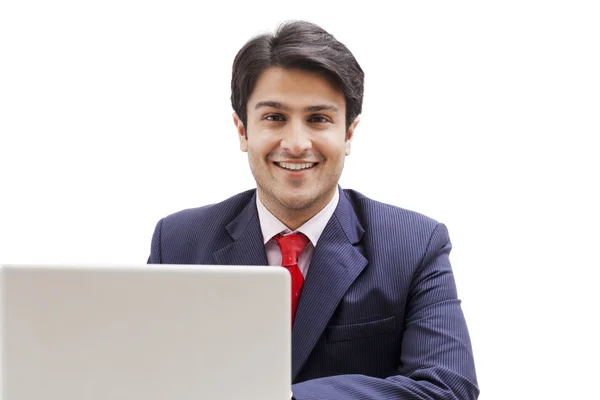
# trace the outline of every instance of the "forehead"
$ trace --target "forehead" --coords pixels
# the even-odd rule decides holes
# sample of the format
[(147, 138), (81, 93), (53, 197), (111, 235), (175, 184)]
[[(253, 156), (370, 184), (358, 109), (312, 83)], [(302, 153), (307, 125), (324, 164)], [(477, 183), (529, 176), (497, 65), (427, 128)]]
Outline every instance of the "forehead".
[(254, 108), (255, 103), (266, 101), (276, 101), (294, 107), (305, 107), (313, 105), (326, 104), (331, 104), (336, 106), (339, 110), (343, 110), (345, 106), (345, 101), (343, 92), (329, 79), (322, 73), (297, 69), (284, 69), (277, 67), (271, 67), (261, 73), (258, 78), (253, 91), (248, 101), (248, 107), (249, 111)]

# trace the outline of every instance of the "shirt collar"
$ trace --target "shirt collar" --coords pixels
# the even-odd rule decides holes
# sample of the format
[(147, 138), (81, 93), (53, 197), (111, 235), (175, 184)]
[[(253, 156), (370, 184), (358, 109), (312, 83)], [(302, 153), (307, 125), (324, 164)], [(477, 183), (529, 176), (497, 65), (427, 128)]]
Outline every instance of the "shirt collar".
[(263, 243), (265, 244), (271, 240), (274, 236), (280, 233), (286, 234), (291, 233), (300, 232), (307, 236), (313, 245), (316, 246), (317, 242), (336, 208), (339, 201), (339, 191), (336, 190), (333, 198), (323, 209), (295, 231), (293, 232), (288, 228), (266, 208), (257, 195), (256, 200), (260, 224), (263, 236)]

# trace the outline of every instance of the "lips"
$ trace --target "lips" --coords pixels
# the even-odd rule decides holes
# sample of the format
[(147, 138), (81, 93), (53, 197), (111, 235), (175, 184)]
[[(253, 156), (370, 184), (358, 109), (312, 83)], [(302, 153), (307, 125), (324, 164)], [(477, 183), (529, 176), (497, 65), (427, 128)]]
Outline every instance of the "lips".
[(289, 171), (296, 172), (307, 170), (315, 167), (318, 163), (314, 162), (293, 163), (285, 162), (274, 162), (274, 164), (275, 164), (281, 168)]

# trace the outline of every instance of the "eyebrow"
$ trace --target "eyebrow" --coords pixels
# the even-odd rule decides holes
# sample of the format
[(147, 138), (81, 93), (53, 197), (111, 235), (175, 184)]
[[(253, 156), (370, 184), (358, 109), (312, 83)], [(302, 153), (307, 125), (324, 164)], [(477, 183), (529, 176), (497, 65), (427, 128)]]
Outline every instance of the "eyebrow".
[[(291, 110), (290, 107), (279, 102), (273, 101), (260, 101), (255, 105), (255, 109), (258, 109), (262, 107), (269, 107), (287, 111)], [(328, 110), (336, 112), (340, 110), (336, 106), (329, 104), (324, 104), (320, 105), (316, 105), (305, 107), (304, 111), (310, 112), (314, 112), (319, 111)]]

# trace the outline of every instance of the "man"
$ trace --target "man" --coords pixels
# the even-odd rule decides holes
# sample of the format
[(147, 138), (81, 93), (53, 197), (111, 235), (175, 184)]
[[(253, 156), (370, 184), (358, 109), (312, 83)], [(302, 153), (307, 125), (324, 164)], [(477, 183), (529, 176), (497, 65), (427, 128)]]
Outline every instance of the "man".
[(286, 265), (292, 275), (293, 353), (293, 393), (295, 399), (476, 399), (479, 393), (468, 331), (461, 309), (449, 260), (451, 245), (446, 227), (422, 215), (372, 200), (356, 191), (340, 188), (338, 182), (355, 133), (362, 107), (364, 74), (351, 52), (331, 35), (316, 25), (304, 22), (283, 24), (274, 35), (262, 35), (251, 40), (241, 49), (234, 60), (231, 85), (234, 120), (242, 151), (246, 152), (257, 187), (219, 203), (170, 215), (159, 222), (153, 236), (149, 263), (256, 265)]

